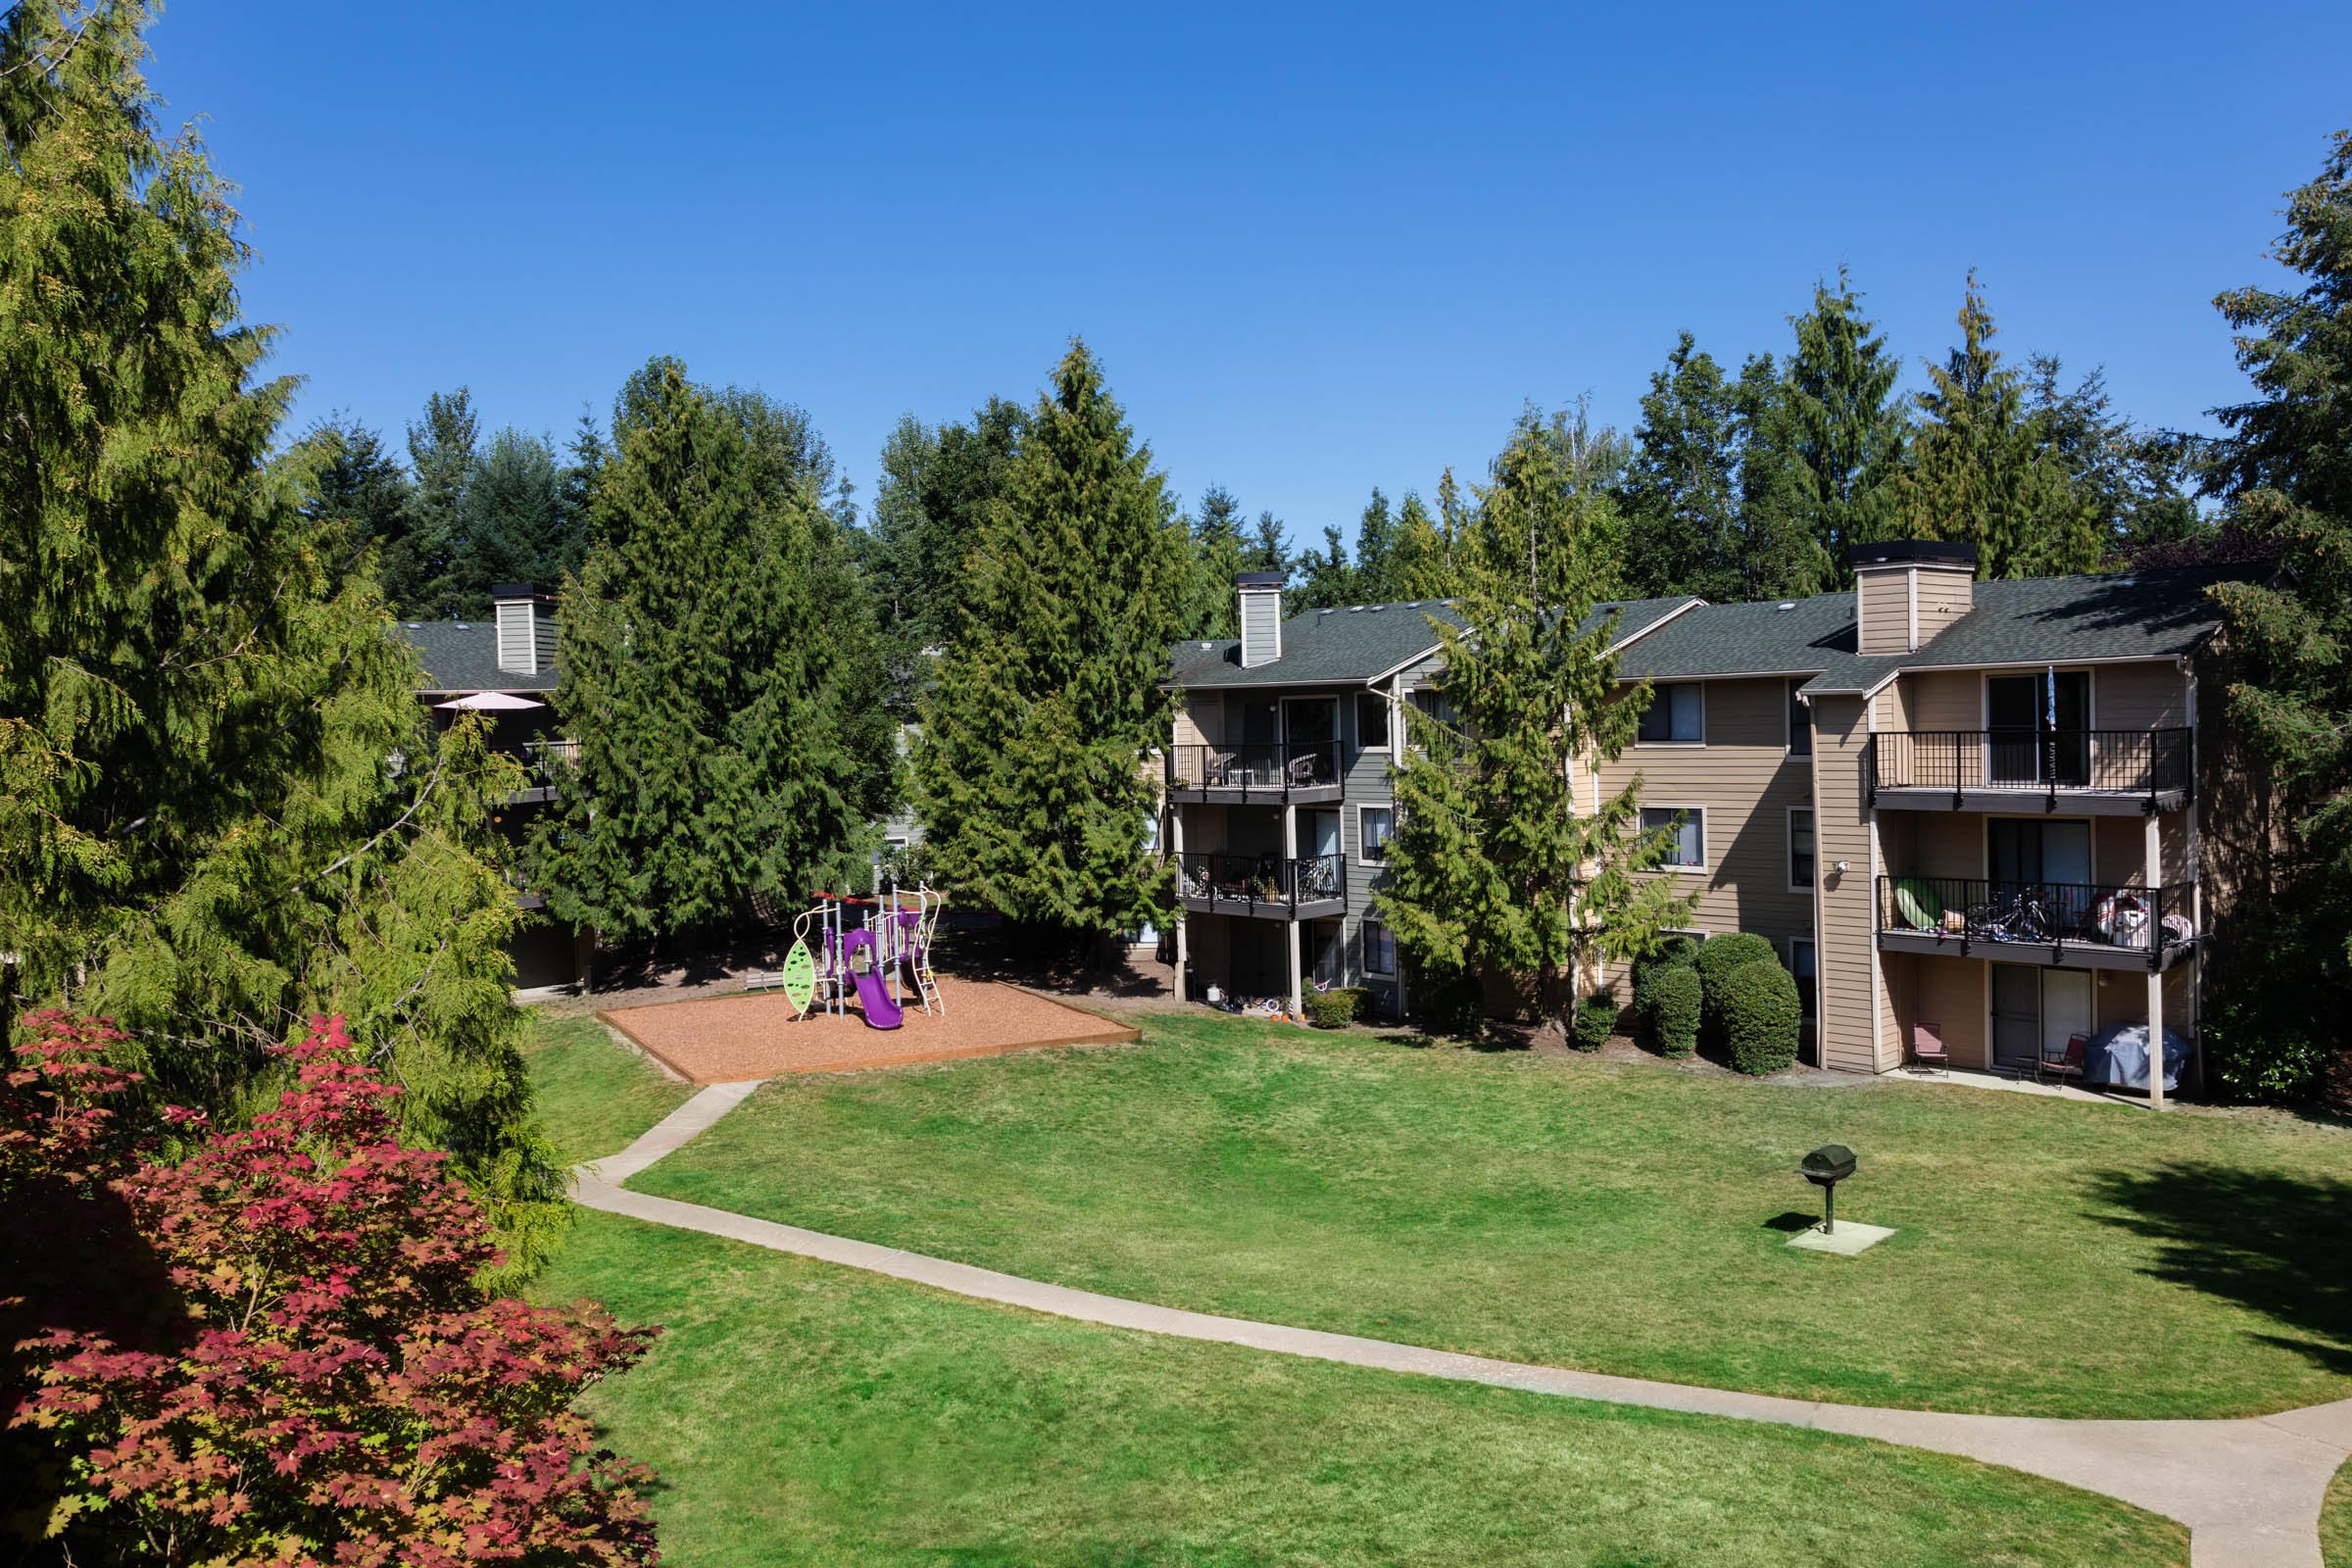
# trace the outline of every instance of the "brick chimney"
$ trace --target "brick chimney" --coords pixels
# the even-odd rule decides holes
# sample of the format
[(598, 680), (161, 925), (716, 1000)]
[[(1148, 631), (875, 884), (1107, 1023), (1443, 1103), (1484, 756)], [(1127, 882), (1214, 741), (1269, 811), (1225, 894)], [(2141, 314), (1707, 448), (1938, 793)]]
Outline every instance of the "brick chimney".
[(1852, 561), (1856, 579), (1858, 651), (1865, 655), (1906, 654), (1916, 651), (1972, 611), (1977, 550), (1973, 544), (1913, 540), (1853, 546)]
[(552, 617), (539, 613), (547, 600), (529, 583), (496, 584), (492, 589), (496, 634), (496, 666), (503, 674), (535, 675), (553, 668), (557, 628)]
[(1241, 638), (1240, 662), (1243, 668), (1252, 668), (1281, 658), (1282, 591), (1286, 578), (1282, 571), (1241, 573), (1238, 578)]

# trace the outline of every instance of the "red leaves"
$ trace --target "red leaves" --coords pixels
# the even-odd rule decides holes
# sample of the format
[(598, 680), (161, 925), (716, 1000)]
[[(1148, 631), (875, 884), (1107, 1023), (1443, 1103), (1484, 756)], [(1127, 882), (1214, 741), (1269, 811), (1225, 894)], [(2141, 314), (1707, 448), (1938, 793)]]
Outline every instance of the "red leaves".
[[(309, 1038), (286, 1050), (297, 1082), (247, 1129), (212, 1135), (180, 1162), (149, 1161), (112, 1181), (160, 1253), (196, 1328), (185, 1345), (167, 1355), (126, 1351), (94, 1335), (49, 1333), (19, 1346), (39, 1364), (41, 1387), (15, 1410), (11, 1424), (45, 1428), (75, 1456), (61, 1518), (83, 1557), (116, 1554), (187, 1563), (451, 1567), (497, 1562), (640, 1564), (657, 1561), (652, 1524), (636, 1492), (650, 1473), (592, 1446), (592, 1430), (570, 1407), (581, 1390), (639, 1359), (657, 1331), (622, 1328), (588, 1302), (561, 1311), (486, 1297), (472, 1282), (498, 1255), (479, 1211), (431, 1152), (401, 1148), (388, 1107), (398, 1091), (355, 1058), (338, 1020), (316, 1019)], [(0, 1106), (0, 1166), (74, 1167), (101, 1181), (122, 1127), (102, 1101), (138, 1081), (104, 1061), (118, 1035), (104, 1024), (51, 1012), (27, 1019), (36, 1035)]]

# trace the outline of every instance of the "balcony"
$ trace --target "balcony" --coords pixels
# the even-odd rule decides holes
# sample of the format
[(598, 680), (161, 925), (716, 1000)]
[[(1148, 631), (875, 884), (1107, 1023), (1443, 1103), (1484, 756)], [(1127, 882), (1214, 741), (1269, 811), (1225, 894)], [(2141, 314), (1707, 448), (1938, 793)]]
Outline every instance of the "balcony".
[(1334, 803), (1343, 797), (1338, 742), (1217, 746), (1194, 744), (1170, 746), (1164, 755), (1165, 782), (1169, 800), (1176, 803), (1254, 805)]
[(1273, 855), (1207, 853), (1177, 856), (1178, 892), (1187, 909), (1282, 921), (1341, 915), (1347, 907), (1344, 858), (1338, 854), (1290, 859)]
[(2089, 814), (2150, 814), (2182, 808), (2194, 780), (2193, 733), (2185, 727), (2148, 730), (2053, 730), (1906, 731), (1876, 733), (1871, 738), (1871, 801), (1878, 808), (1962, 811), (2068, 810)]
[(2000, 958), (2009, 961), (2095, 968), (2162, 970), (2173, 966), (2193, 952), (2197, 940), (2195, 885), (2137, 886), (1993, 882), (1988, 880), (1881, 876), (1878, 880), (1877, 940), (1882, 951)]
[(551, 803), (558, 797), (557, 778), (562, 767), (577, 761), (580, 743), (575, 739), (526, 741), (523, 752), (516, 757), (523, 764), (527, 780), (525, 787), (507, 796), (501, 804), (509, 806)]

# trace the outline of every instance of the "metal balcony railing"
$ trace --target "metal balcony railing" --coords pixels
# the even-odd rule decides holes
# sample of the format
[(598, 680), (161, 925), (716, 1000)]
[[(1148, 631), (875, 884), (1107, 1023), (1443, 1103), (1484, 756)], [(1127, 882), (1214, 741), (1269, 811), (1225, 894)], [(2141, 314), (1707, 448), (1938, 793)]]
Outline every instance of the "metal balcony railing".
[(1295, 914), (1302, 906), (1346, 901), (1344, 857), (1338, 854), (1289, 858), (1270, 854), (1252, 855), (1213, 852), (1176, 856), (1179, 897), (1243, 913)]
[(2160, 794), (2193, 787), (2193, 732), (2185, 727), (2145, 730), (2065, 730), (1890, 731), (1871, 736), (1872, 790), (1900, 789), (1951, 790), (1957, 806), (1964, 791), (2040, 791), (2054, 797), (2069, 790), (2146, 795), (2150, 811)]
[(1170, 790), (1233, 790), (1243, 799), (1284, 800), (1297, 790), (1337, 787), (1342, 782), (1338, 742), (1310, 744), (1209, 745), (1196, 744), (1170, 746), (1165, 753), (1165, 780)]
[(1883, 876), (1878, 879), (1878, 929), (1884, 934), (1934, 938), (1955, 944), (1963, 952), (1980, 945), (2034, 944), (2063, 950), (2084, 948), (2146, 953), (2150, 968), (2161, 968), (2165, 951), (2195, 940), (2195, 885), (2180, 884), (2157, 887)]

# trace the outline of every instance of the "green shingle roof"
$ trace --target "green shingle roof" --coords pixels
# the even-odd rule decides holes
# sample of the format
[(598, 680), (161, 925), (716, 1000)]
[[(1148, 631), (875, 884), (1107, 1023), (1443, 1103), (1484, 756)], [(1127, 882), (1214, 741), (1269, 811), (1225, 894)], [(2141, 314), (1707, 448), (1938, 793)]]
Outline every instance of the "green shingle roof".
[[(1427, 655), (1440, 643), (1430, 623), (1432, 617), (1459, 627), (1463, 621), (1447, 601), (1419, 601), (1300, 612), (1282, 623), (1282, 658), (1248, 669), (1240, 667), (1238, 639), (1189, 640), (1172, 645), (1169, 684), (1190, 689), (1366, 682)], [(1585, 624), (1594, 625), (1611, 612), (1619, 614), (1619, 639), (1637, 634), (1690, 601), (1688, 595), (1669, 598), (1613, 602), (1596, 607)]]
[(490, 618), (466, 621), (395, 622), (394, 635), (416, 650), (424, 671), (419, 692), (471, 692), (475, 691), (543, 692), (555, 690), (559, 679), (553, 668), (527, 675), (498, 669), (495, 622)]

